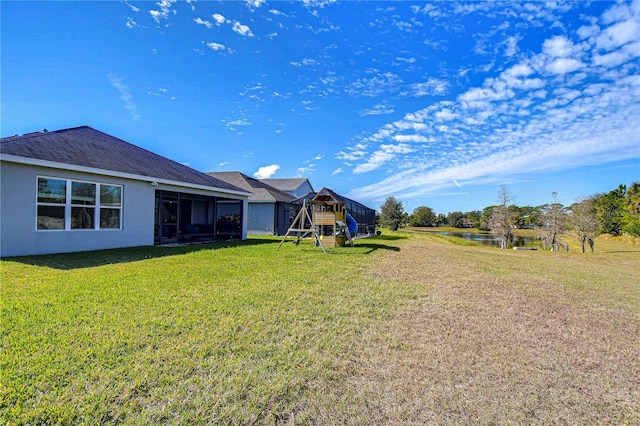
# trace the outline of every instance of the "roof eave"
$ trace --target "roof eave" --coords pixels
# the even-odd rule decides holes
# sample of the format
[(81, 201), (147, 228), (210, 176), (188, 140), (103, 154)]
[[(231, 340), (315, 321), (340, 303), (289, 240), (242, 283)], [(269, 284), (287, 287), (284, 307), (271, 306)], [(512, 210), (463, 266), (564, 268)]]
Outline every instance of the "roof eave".
[(243, 191), (238, 191), (211, 186), (196, 184), (153, 177), (95, 168), (32, 158), (7, 154), (0, 154), (0, 161), (10, 162), (35, 166), (52, 168), (87, 173), (136, 180), (145, 182), (163, 184), (187, 188), (220, 192), (234, 195), (250, 197), (254, 193)]

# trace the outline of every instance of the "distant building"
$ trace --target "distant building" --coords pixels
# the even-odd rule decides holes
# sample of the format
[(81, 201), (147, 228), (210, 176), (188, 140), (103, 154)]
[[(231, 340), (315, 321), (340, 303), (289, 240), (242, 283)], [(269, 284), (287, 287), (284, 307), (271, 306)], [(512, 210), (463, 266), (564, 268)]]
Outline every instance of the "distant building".
[(219, 239), (245, 239), (247, 234), (247, 209), (250, 192), (94, 129), (86, 126), (49, 132), (45, 131), (0, 139), (0, 257), (82, 251), (189, 241), (207, 241)]
[(324, 198), (339, 201), (345, 203), (345, 207), (347, 211), (356, 221), (358, 225), (358, 234), (373, 234), (375, 231), (375, 227), (376, 211), (358, 202), (338, 194), (328, 188), (323, 188), (317, 192), (310, 192), (299, 198), (295, 201), (299, 206), (303, 206), (304, 200), (312, 200), (324, 197)]
[(297, 198), (305, 195), (309, 193), (314, 191), (314, 190), (310, 182), (307, 178), (283, 178), (279, 179), (260, 179), (269, 185), (289, 194)]
[(238, 172), (208, 172), (207, 174), (216, 178), (253, 193), (248, 199), (248, 235), (285, 235), (295, 217), (298, 206), (292, 202), (297, 198), (270, 185), (264, 180), (256, 179)]

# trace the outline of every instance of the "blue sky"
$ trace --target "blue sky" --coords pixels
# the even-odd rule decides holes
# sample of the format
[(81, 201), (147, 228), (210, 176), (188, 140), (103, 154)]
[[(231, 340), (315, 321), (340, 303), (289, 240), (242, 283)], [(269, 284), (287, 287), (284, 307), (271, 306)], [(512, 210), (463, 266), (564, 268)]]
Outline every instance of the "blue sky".
[(1, 2), (1, 136), (87, 125), (203, 171), (238, 171), (258, 177), (308, 177), (316, 190), (325, 186), (377, 209), (390, 194), (402, 201), (409, 212), (425, 204), (440, 213), (481, 209), (496, 202), (500, 185), (505, 185), (520, 206), (549, 203), (554, 190), (563, 204), (640, 180), (640, 2), (578, 1), (520, 2), (320, 1), (166, 1)]

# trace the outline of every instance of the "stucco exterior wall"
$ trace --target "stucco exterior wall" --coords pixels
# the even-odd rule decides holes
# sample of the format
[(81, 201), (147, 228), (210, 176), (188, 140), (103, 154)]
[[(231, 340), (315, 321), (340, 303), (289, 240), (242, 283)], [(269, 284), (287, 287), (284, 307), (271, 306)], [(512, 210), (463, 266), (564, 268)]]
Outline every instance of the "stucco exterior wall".
[[(84, 251), (123, 247), (154, 245), (154, 212), (155, 188), (144, 182), (113, 177), (5, 162), (0, 164), (0, 257)], [(36, 230), (37, 200), (37, 176), (55, 177), (100, 183), (122, 185), (122, 202), (121, 221), (122, 229), (84, 230)]]

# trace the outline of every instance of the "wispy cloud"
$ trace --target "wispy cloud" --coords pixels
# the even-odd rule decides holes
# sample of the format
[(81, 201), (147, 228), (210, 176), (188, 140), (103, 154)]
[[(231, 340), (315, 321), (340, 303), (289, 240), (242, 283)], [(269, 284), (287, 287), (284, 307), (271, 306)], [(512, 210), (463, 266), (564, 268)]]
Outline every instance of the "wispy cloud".
[(384, 164), (397, 157), (398, 154), (408, 154), (414, 152), (414, 149), (409, 145), (401, 143), (396, 145), (381, 145), (379, 149), (374, 152), (368, 159), (367, 162), (360, 164), (352, 171), (357, 174), (369, 172), (378, 168)]
[(124, 3), (134, 12), (140, 12), (140, 9), (137, 7), (132, 5), (127, 1), (125, 0)]
[(245, 0), (248, 6), (253, 9), (254, 8), (258, 8), (262, 6), (266, 1), (267, 0)]
[(247, 25), (244, 25), (237, 21), (233, 23), (232, 28), (233, 31), (240, 35), (248, 37), (254, 37), (254, 35), (251, 30)]
[[(226, 18), (223, 14), (216, 13), (212, 15), (215, 25), (220, 26), (224, 24), (231, 26), (232, 31), (242, 36), (247, 37), (255, 37), (249, 26), (243, 24), (238, 21)], [(210, 28), (210, 26), (203, 23), (206, 22), (212, 25), (214, 25), (207, 21), (200, 22), (196, 21), (197, 23), (206, 25)]]
[(133, 98), (127, 85), (125, 85), (122, 79), (116, 75), (112, 74), (108, 74), (107, 77), (111, 85), (119, 92), (120, 98), (124, 103), (124, 108), (128, 111), (130, 115), (133, 120), (138, 121), (141, 119), (136, 106), (134, 102), (133, 103)]
[[(354, 190), (348, 195), (355, 198), (380, 200), (389, 195), (412, 197), (423, 196), (444, 188), (470, 186), (557, 170), (637, 157), (640, 136), (637, 131), (640, 126), (640, 78), (637, 74), (637, 66), (627, 66), (640, 55), (640, 2), (636, 2), (636, 9), (622, 3), (614, 5), (599, 20), (598, 25), (584, 26), (572, 34), (549, 37), (540, 44), (538, 53), (532, 52), (527, 56), (519, 54), (519, 61), (476, 86), (470, 87), (451, 100), (441, 101), (405, 115), (402, 119), (383, 125), (374, 133), (356, 138), (353, 145), (335, 154), (357, 175), (384, 168), (388, 177)], [(411, 86), (417, 95), (447, 94), (447, 82), (428, 81)], [(415, 13), (429, 13), (434, 10), (429, 5)], [(549, 12), (536, 8), (542, 15)], [(473, 7), (485, 5), (468, 4)]]
[(371, 69), (371, 73), (376, 74), (372, 77), (358, 79), (350, 84), (345, 88), (345, 92), (350, 95), (356, 97), (374, 97), (395, 92), (398, 92), (402, 79), (397, 74), (389, 72), (376, 72)]
[(384, 115), (391, 114), (395, 112), (394, 108), (383, 103), (376, 105), (372, 108), (365, 109), (360, 111), (360, 116), (371, 116)]
[(253, 175), (255, 177), (259, 179), (266, 179), (270, 178), (281, 168), (280, 165), (274, 164), (271, 165), (263, 166), (258, 169)]
[(418, 97), (427, 96), (437, 95), (441, 95), (445, 94), (450, 84), (447, 81), (434, 78), (430, 78), (425, 82), (415, 83), (410, 86), (413, 91), (412, 96)]
[(211, 21), (204, 20), (198, 17), (194, 19), (194, 22), (198, 23), (197, 24), (206, 26), (207, 28), (211, 28), (213, 27), (213, 23), (209, 22)]
[(203, 41), (203, 45), (204, 44), (210, 49), (215, 51), (226, 50), (226, 46), (222, 44), (214, 42), (207, 42)]
[(162, 19), (167, 20), (170, 14), (177, 14), (176, 9), (171, 10), (172, 5), (178, 0), (162, 0), (156, 3), (160, 10), (150, 10), (149, 12), (152, 17), (156, 23), (160, 23)]
[(127, 21), (125, 25), (129, 28), (132, 29), (140, 26), (133, 18), (127, 17)]
[(220, 26), (221, 25), (228, 21), (227, 20), (223, 15), (219, 14), (213, 14), (212, 16), (216, 23), (216, 24)]

